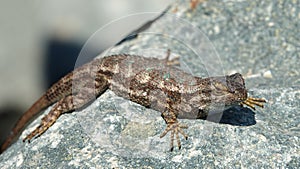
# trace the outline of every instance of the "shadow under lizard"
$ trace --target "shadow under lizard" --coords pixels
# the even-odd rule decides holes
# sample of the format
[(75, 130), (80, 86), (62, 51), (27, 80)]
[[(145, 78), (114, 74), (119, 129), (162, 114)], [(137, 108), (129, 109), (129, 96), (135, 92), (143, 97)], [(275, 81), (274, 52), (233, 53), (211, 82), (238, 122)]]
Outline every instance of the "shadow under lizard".
[(159, 111), (167, 126), (160, 136), (161, 138), (170, 132), (171, 136), (170, 146), (172, 151), (174, 147), (174, 137), (180, 150), (181, 144), (179, 134), (183, 135), (186, 140), (188, 135), (182, 130), (189, 127), (180, 123), (178, 119), (183, 118), (194, 119), (205, 118), (209, 112), (221, 112), (230, 107), (239, 104), (247, 105), (253, 109), (257, 106), (263, 107), (264, 99), (248, 97), (244, 81), (241, 74), (237, 73), (232, 75), (226, 76), (202, 78), (193, 76), (175, 67), (176, 63), (179, 63), (177, 59), (169, 60), (169, 50), (166, 59), (148, 58), (140, 56), (123, 54), (107, 56), (102, 58), (96, 59), (76, 69), (62, 78), (52, 86), (22, 115), (1, 147), (1, 153), (9, 147), (18, 136), (33, 117), (52, 104), (55, 103), (49, 113), (43, 117), (40, 125), (22, 140), (30, 142), (30, 140), (43, 134), (48, 128), (52, 126), (59, 117), (64, 113), (68, 112), (81, 108), (100, 95), (108, 89), (112, 90), (115, 94), (152, 109)]

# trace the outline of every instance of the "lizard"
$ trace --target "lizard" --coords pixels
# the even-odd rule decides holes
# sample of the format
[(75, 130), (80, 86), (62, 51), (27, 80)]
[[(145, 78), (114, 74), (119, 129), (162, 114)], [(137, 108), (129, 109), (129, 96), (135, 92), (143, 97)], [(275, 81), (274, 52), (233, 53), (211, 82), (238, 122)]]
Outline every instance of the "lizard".
[(52, 126), (61, 115), (83, 107), (98, 97), (108, 89), (113, 91), (116, 95), (130, 100), (148, 108), (159, 111), (167, 126), (160, 136), (160, 139), (170, 132), (170, 150), (173, 151), (174, 147), (174, 140), (175, 138), (179, 149), (181, 148), (180, 133), (186, 140), (189, 136), (183, 131), (189, 127), (179, 122), (178, 119), (186, 118), (189, 119), (202, 119), (206, 117), (210, 111), (221, 112), (230, 107), (236, 105), (246, 105), (253, 109), (257, 106), (262, 107), (266, 99), (248, 97), (243, 76), (239, 73), (225, 76), (201, 78), (185, 72), (175, 66), (179, 63), (178, 58), (169, 60), (170, 52), (169, 50), (167, 56), (163, 59), (124, 54), (119, 54), (96, 58), (90, 62), (74, 70), (63, 77), (49, 88), (20, 118), (15, 125), (9, 135), (1, 146), (1, 153), (6, 150), (24, 129), (29, 122), (35, 116), (50, 105), (54, 104), (49, 113), (42, 118), (40, 125), (23, 139), (23, 142), (31, 140), (43, 134), (48, 128)]

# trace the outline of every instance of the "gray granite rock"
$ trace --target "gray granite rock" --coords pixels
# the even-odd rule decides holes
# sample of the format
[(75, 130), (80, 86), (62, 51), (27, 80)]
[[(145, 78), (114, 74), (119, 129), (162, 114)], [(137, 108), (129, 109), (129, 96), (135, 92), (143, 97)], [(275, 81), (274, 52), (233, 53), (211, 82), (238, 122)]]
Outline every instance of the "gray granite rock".
[[(300, 58), (299, 22), (300, 16), (300, 5), (298, 1), (273, 1), (269, 0), (237, 1), (220, 0), (201, 3), (195, 10), (190, 10), (188, 1), (179, 1), (171, 6), (168, 14), (158, 20), (147, 30), (134, 39), (112, 49), (106, 53), (127, 53), (151, 56), (164, 57), (166, 49), (170, 48), (173, 56), (180, 56), (182, 69), (199, 76), (220, 75), (241, 72), (245, 77), (250, 96), (267, 98), (268, 102), (264, 109), (258, 108), (255, 112), (247, 108), (234, 107), (224, 112), (222, 118), (216, 122), (205, 120), (180, 120), (189, 126), (187, 132), (190, 138), (186, 141), (182, 140), (182, 149), (169, 152), (169, 137), (159, 138), (160, 133), (164, 130), (165, 124), (159, 112), (146, 108), (117, 96), (111, 91), (107, 91), (88, 106), (81, 110), (62, 115), (50, 129), (29, 144), (19, 140), (0, 156), (0, 168), (133, 168), (260, 168), (300, 168), (300, 79), (298, 66)], [(21, 139), (39, 124), (42, 115), (30, 125), (21, 135)]]

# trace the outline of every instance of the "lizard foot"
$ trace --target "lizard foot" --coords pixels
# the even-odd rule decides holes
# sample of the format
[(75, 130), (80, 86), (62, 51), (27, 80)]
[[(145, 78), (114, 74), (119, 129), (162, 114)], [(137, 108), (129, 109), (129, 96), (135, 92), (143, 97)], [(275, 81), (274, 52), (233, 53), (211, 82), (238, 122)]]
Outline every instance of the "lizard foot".
[(29, 134), (23, 139), (23, 142), (28, 141), (29, 144), (30, 142), (30, 140), (34, 138), (38, 137), (44, 133), (47, 129), (53, 125), (60, 115), (62, 113), (55, 111), (51, 111), (50, 113), (43, 117), (41, 122), (39, 126), (33, 131)]
[(179, 62), (180, 57), (178, 56), (175, 57), (170, 60), (170, 49), (168, 49), (167, 52), (166, 56), (164, 60), (166, 61), (166, 65), (169, 66), (180, 66), (180, 60)]
[(172, 59), (167, 61), (167, 65), (170, 66), (180, 66), (180, 63), (179, 58), (181, 57), (177, 56)]
[(43, 133), (49, 128), (48, 126), (40, 125), (36, 128), (36, 129), (26, 136), (23, 140), (23, 142), (28, 141), (28, 143), (30, 143), (30, 139), (31, 140), (34, 138), (39, 136)]
[(241, 102), (242, 105), (246, 105), (253, 109), (254, 110), (255, 110), (255, 106), (258, 106), (263, 108), (264, 107), (263, 103), (267, 102), (266, 101), (265, 99), (259, 98), (254, 98), (248, 97), (245, 101)]
[(181, 149), (181, 144), (179, 136), (179, 133), (184, 136), (185, 139), (187, 140), (188, 137), (182, 129), (187, 129), (188, 127), (186, 125), (182, 124), (178, 123), (180, 122), (176, 122), (174, 123), (169, 123), (167, 126), (167, 127), (160, 136), (160, 138), (164, 137), (169, 131), (171, 131), (171, 135), (170, 135), (171, 137), (170, 148), (171, 146), (170, 151), (173, 151), (174, 147), (174, 135), (175, 135), (177, 143), (179, 149)]

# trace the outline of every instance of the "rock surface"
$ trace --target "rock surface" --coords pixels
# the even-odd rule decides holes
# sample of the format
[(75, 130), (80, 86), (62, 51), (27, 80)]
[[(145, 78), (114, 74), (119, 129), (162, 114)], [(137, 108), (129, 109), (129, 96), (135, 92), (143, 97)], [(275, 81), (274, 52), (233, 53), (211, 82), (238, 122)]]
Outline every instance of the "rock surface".
[[(159, 138), (160, 133), (164, 130), (165, 125), (160, 113), (146, 108), (117, 96), (111, 91), (106, 92), (84, 109), (67, 114), (62, 115), (56, 123), (40, 137), (25, 145), (20, 139), (0, 156), (0, 168), (131, 168), (208, 168), (281, 168), (300, 168), (300, 75), (297, 63), (300, 59), (300, 34), (299, 30), (300, 8), (300, 1), (273, 1), (269, 0), (237, 1), (218, 0), (201, 3), (194, 11), (189, 8), (189, 1), (180, 1), (172, 5), (168, 14), (161, 18), (136, 39), (131, 40), (111, 49), (108, 53), (127, 53), (163, 57), (167, 48), (171, 49), (173, 56), (180, 56), (182, 68), (198, 76), (204, 76), (228, 74), (238, 71), (244, 75), (247, 87), (251, 96), (267, 98), (268, 102), (263, 110), (259, 108), (255, 111), (246, 108), (234, 107), (224, 112), (219, 124), (206, 120), (180, 120), (189, 126), (187, 132), (190, 138), (186, 141), (182, 140), (182, 149), (169, 152), (169, 137)], [(42, 115), (23, 132), (21, 139), (38, 125)], [(47, 109), (44, 114), (51, 110)]]

